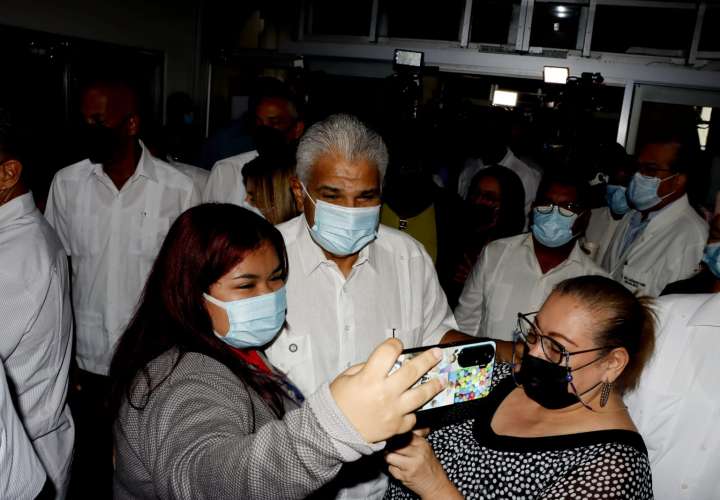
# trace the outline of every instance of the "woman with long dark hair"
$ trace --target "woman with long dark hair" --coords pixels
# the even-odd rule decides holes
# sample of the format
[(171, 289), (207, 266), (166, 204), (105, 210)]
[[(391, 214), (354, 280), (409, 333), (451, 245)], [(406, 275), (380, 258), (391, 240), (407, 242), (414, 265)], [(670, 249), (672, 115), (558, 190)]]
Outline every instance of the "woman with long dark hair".
[(114, 432), (116, 456), (114, 498), (267, 498), (280, 495), (284, 498), (304, 498), (337, 474), (341, 464), (377, 450), (381, 445), (372, 445), (414, 425), (413, 411), (440, 390), (440, 382), (409, 389), (437, 361), (439, 354), (435, 349), (388, 375), (402, 347), (398, 341), (382, 343), (364, 366), (352, 367), (305, 400), (295, 387), (269, 364), (260, 349), (274, 338), (284, 323), (286, 305), (284, 284), (288, 274), (283, 238), (271, 224), (247, 210), (233, 205), (203, 204), (187, 211), (174, 222), (155, 261), (136, 313), (116, 349), (110, 372), (114, 385), (110, 407), (116, 417)]

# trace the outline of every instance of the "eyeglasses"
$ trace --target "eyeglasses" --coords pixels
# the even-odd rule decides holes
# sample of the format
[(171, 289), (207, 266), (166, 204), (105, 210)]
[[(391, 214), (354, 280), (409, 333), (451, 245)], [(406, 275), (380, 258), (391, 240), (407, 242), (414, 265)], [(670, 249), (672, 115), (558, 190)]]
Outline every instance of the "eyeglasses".
[(638, 172), (643, 175), (651, 177), (656, 177), (663, 172), (672, 172), (672, 170), (667, 168), (662, 168), (655, 164), (651, 163), (638, 163)]
[(561, 204), (549, 203), (541, 203), (534, 206), (534, 208), (538, 213), (543, 214), (548, 214), (552, 211), (554, 207), (558, 207), (558, 212), (563, 216), (567, 217), (571, 217), (575, 215), (579, 215), (583, 210), (579, 205), (572, 203)]
[(544, 355), (548, 361), (559, 365), (564, 362), (568, 367), (570, 356), (591, 352), (608, 349), (614, 346), (607, 346), (570, 352), (561, 344), (552, 338), (542, 334), (540, 330), (530, 318), (538, 313), (536, 312), (526, 314), (518, 313), (517, 329), (514, 336), (516, 340), (520, 340), (529, 346), (534, 345), (539, 342)]

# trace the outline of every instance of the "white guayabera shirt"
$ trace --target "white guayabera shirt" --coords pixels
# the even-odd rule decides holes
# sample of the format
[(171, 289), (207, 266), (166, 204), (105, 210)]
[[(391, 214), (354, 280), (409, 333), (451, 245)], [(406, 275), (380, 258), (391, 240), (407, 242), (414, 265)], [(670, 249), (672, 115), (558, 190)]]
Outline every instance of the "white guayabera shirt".
[[(377, 239), (362, 249), (347, 280), (334, 262), (326, 258), (321, 249), (311, 238), (305, 216), (301, 215), (278, 226), (285, 240), (289, 261), (289, 276), (286, 287), (288, 304), (287, 327), (281, 332), (267, 352), (269, 359), (307, 396), (350, 366), (365, 361), (376, 347), (386, 339), (395, 336), (401, 340), (405, 348), (437, 344), (446, 332), (457, 327), (431, 260), (421, 244), (402, 232), (380, 225)], [(379, 498), (384, 494), (387, 481), (378, 469), (377, 478), (341, 491), (338, 498)]]
[[(0, 206), (0, 292), (0, 355), (16, 398), (17, 410), (34, 449), (55, 487), (57, 498), (63, 498), (67, 489), (73, 450), (74, 434), (73, 421), (66, 400), (69, 367), (72, 353), (72, 317), (68, 264), (63, 245), (36, 207), (31, 193), (26, 193)], [(0, 497), (15, 498), (9, 496), (0, 488)]]
[(60, 237), (67, 253), (71, 257), (73, 285), (72, 292), (76, 324), (77, 360), (80, 368), (98, 374), (107, 374), (115, 344), (130, 319), (157, 253), (171, 224), (182, 212), (198, 203), (200, 196), (192, 180), (174, 167), (152, 156), (144, 146), (135, 172), (119, 191), (100, 165), (85, 160), (60, 170), (53, 179), (45, 215)]
[(568, 258), (561, 264), (543, 274), (534, 251), (534, 243), (530, 233), (492, 241), (483, 249), (466, 282), (455, 311), (455, 315), (460, 330), (466, 334), (508, 341), (513, 340), (513, 335), (516, 325), (518, 312), (524, 313), (535, 312), (540, 308), (555, 286), (563, 280), (584, 275), (607, 275), (580, 247), (577, 242)]
[(253, 150), (223, 159), (216, 162), (211, 171), (203, 193), (203, 202), (209, 202), (232, 203), (240, 206), (244, 201), (247, 194), (243, 180), (242, 171), (245, 165), (257, 157), (258, 155), (257, 151)]

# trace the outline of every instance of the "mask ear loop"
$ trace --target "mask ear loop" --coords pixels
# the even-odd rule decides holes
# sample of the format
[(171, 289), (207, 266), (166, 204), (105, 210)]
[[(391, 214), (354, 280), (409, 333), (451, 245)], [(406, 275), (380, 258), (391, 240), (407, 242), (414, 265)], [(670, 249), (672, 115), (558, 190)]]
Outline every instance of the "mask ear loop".
[(581, 398), (582, 395), (584, 395), (593, 390), (601, 384), (604, 382), (600, 381), (582, 393), (578, 393), (573, 381), (572, 371), (577, 371), (590, 365), (598, 361), (607, 355), (603, 355), (597, 358), (590, 362), (585, 364), (574, 370), (569, 367), (569, 353), (565, 353), (565, 366), (568, 371), (566, 379), (574, 394), (577, 398), (580, 403), (587, 409), (594, 412), (598, 411), (594, 409)]
[(316, 202), (313, 199), (307, 190), (303, 182), (301, 181), (299, 181), (301, 185), (302, 189), (306, 195), (310, 200), (312, 202), (314, 206), (316, 206)]

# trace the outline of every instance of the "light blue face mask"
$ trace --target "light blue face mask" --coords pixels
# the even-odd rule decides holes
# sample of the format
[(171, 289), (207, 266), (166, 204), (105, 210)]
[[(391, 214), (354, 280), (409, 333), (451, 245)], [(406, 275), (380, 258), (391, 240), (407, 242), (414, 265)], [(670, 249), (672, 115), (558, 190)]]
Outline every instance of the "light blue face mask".
[(541, 244), (547, 247), (554, 248), (559, 247), (571, 241), (575, 235), (573, 234), (572, 229), (574, 223), (578, 216), (574, 214), (568, 217), (560, 214), (558, 206), (553, 206), (552, 210), (547, 213), (540, 213), (535, 207), (533, 210), (533, 223), (531, 229), (534, 236)]
[(380, 214), (380, 205), (369, 207), (344, 207), (325, 202), (321, 200), (313, 201), (303, 184), (303, 189), (315, 206), (314, 224), (310, 229), (310, 233), (314, 241), (329, 253), (341, 257), (347, 256), (358, 252), (377, 237)]
[(646, 176), (636, 172), (631, 180), (628, 189), (627, 196), (630, 202), (637, 210), (642, 211), (647, 210), (659, 204), (664, 199), (671, 195), (674, 191), (662, 197), (658, 196), (658, 189), (661, 183), (676, 176), (677, 174), (672, 175), (664, 179), (650, 176)]
[(214, 332), (217, 337), (233, 347), (242, 349), (249, 348), (256, 348), (268, 344), (277, 334), (284, 324), (287, 305), (286, 300), (286, 290), (284, 286), (274, 292), (248, 298), (225, 302), (215, 298), (207, 294), (203, 294), (205, 299), (226, 311), (229, 322), (229, 330), (224, 336)]
[(720, 242), (715, 242), (707, 244), (704, 251), (703, 260), (716, 278), (720, 279)]
[(606, 187), (606, 199), (609, 207), (612, 212), (617, 215), (623, 215), (628, 212), (630, 208), (628, 203), (626, 194), (627, 190), (626, 186), (608, 184)]

